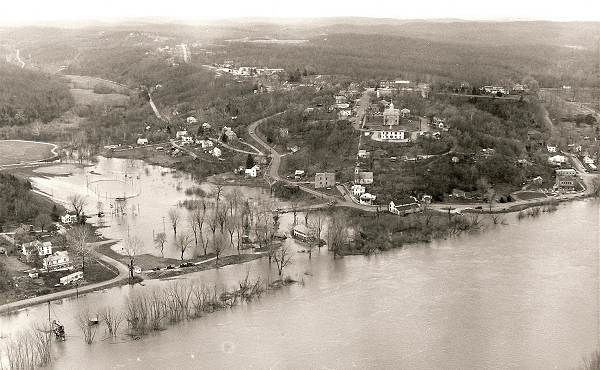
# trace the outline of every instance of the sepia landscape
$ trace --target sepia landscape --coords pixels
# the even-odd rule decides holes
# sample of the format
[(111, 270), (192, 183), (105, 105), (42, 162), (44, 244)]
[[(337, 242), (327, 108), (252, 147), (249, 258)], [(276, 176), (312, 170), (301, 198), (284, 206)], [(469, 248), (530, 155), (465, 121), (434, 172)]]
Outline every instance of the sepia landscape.
[(298, 15), (274, 16), (261, 8), (247, 15), (201, 19), (151, 16), (141, 10), (137, 17), (50, 19), (10, 22), (0, 17), (0, 369), (600, 369), (599, 278), (600, 216), (600, 20), (532, 18), (526, 20), (420, 17), (361, 15), (359, 5), (353, 13)]

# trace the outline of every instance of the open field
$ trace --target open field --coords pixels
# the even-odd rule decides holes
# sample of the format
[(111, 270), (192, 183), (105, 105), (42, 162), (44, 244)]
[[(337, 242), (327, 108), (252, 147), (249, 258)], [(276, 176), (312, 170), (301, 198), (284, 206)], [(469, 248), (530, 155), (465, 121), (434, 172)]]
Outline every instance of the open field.
[(130, 90), (127, 87), (112, 81), (90, 76), (72, 75), (64, 75), (71, 82), (72, 86), (71, 88), (78, 89), (92, 90), (99, 86), (108, 88), (119, 94), (128, 94)]
[(56, 154), (52, 151), (57, 147), (53, 144), (48, 143), (12, 140), (0, 140), (0, 166), (25, 163), (38, 161), (51, 158)]
[(76, 105), (98, 105), (121, 106), (126, 106), (129, 100), (129, 97), (125, 95), (116, 93), (102, 94), (96, 94), (93, 90), (73, 88), (70, 91)]

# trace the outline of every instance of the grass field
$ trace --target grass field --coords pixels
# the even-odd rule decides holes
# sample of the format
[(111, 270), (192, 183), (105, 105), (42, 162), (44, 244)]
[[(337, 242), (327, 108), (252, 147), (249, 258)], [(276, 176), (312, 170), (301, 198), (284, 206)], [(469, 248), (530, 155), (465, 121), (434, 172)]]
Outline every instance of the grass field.
[(7, 165), (33, 162), (49, 158), (53, 156), (52, 150), (55, 146), (53, 144), (36, 142), (17, 141), (9, 140), (0, 140), (0, 166)]
[(126, 106), (129, 100), (128, 96), (121, 94), (114, 93), (106, 94), (96, 94), (93, 90), (72, 88), (74, 89), (70, 89), (71, 94), (74, 100), (77, 105), (98, 105), (121, 106)]

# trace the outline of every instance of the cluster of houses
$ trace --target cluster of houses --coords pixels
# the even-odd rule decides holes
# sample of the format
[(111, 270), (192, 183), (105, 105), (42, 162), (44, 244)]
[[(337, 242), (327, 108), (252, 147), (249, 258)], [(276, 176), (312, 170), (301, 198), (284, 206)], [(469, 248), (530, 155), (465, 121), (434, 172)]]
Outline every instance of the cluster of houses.
[(517, 83), (512, 86), (512, 88), (507, 87), (503, 86), (495, 86), (491, 85), (483, 86), (479, 88), (480, 93), (487, 95), (494, 95), (499, 96), (512, 94), (515, 95), (521, 94), (529, 92), (527, 85)]
[[(214, 142), (209, 139), (203, 139), (195, 138), (186, 130), (176, 131), (176, 139), (180, 141), (181, 146), (191, 145), (195, 145), (202, 149), (206, 153), (213, 155), (215, 157), (221, 157), (222, 153), (221, 149), (215, 146)], [(176, 148), (172, 148), (172, 155), (177, 155), (181, 152)]]
[(576, 170), (571, 168), (564, 169), (556, 169), (555, 171), (556, 177), (556, 181), (554, 187), (555, 190), (566, 191), (574, 191), (578, 182)]
[(285, 72), (285, 70), (281, 68), (269, 68), (249, 66), (235, 66), (232, 61), (226, 61), (223, 63), (214, 65), (217, 69), (217, 71), (230, 74), (234, 76), (246, 77), (263, 76), (270, 76)]
[(426, 83), (420, 83), (412, 82), (408, 80), (381, 80), (376, 88), (376, 93), (378, 98), (385, 97), (390, 97), (399, 94), (415, 93), (420, 95), (424, 98), (428, 98), (430, 94), (431, 90), (431, 86)]
[(67, 251), (53, 251), (52, 243), (48, 241), (43, 242), (38, 240), (33, 240), (35, 241), (23, 243), (20, 251), (24, 262), (30, 263), (34, 262), (37, 258), (40, 258), (42, 262), (42, 268), (45, 272), (64, 270), (71, 270), (73, 266)]

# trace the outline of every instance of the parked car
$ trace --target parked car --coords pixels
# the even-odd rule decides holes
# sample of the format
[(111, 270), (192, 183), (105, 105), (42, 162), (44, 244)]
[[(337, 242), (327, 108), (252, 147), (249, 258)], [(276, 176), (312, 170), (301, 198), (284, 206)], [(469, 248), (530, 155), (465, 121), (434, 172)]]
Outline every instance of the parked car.
[(178, 266), (182, 268), (194, 266), (194, 263), (190, 262), (186, 262), (182, 263)]
[(169, 270), (170, 269), (174, 269), (175, 267), (173, 265), (169, 265), (165, 268)]

